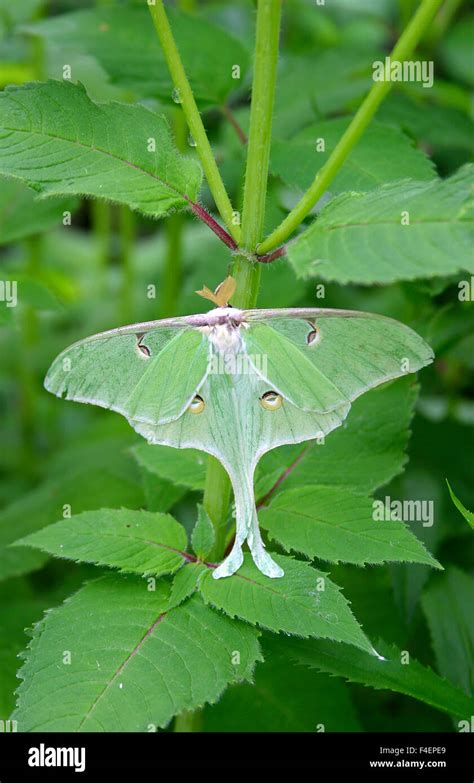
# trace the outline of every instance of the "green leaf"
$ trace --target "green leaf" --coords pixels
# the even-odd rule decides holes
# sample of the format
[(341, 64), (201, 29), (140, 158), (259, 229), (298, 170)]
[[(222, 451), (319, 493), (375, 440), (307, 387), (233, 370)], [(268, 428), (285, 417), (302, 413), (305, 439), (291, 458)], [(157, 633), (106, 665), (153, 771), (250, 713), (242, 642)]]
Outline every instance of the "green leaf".
[[(166, 726), (172, 717), (184, 710), (191, 710), (216, 701), (229, 683), (251, 678), (255, 662), (261, 658), (256, 632), (244, 624), (232, 622), (205, 606), (197, 595), (178, 608), (167, 612), (168, 588), (159, 582), (156, 591), (149, 591), (144, 580), (113, 575), (90, 583), (59, 607), (49, 612), (36, 627), (20, 675), (23, 682), (19, 687), (17, 708), (12, 717), (18, 720), (18, 731), (147, 731)], [(240, 663), (233, 663), (235, 650), (239, 652)], [(70, 664), (64, 663), (67, 650), (71, 653)]]
[(39, 199), (34, 191), (26, 187), (19, 181), (5, 179), (0, 182), (0, 244), (5, 244), (22, 239), (36, 233), (42, 233), (62, 222), (64, 211), (72, 211), (76, 204), (70, 199)]
[(466, 83), (469, 87), (474, 87), (474, 52), (472, 44), (474, 33), (474, 14), (462, 17), (457, 24), (455, 24), (446, 36), (441, 48), (441, 57), (447, 70), (454, 78)]
[(406, 461), (405, 451), (408, 439), (408, 430), (417, 393), (416, 385), (408, 377), (370, 392), (354, 402), (345, 426), (335, 430), (323, 443), (314, 442), (304, 447), (283, 447), (266, 455), (262, 461), (262, 472), (266, 477), (265, 492), (279, 480), (283, 479), (276, 490), (311, 485), (328, 485), (351, 488), (360, 493), (370, 493), (390, 480), (400, 472)]
[(427, 620), (440, 673), (468, 694), (474, 694), (474, 578), (451, 566), (446, 572), (429, 586), (422, 598), (422, 606)]
[[(411, 460), (406, 471), (390, 489), (390, 495), (402, 503), (409, 502), (417, 504), (429, 498), (432, 505), (431, 509), (424, 508), (430, 513), (423, 515), (423, 521), (415, 515), (407, 521), (407, 525), (428, 551), (436, 551), (440, 544), (444, 521), (446, 516), (441, 495), (441, 485), (427, 464), (419, 466), (414, 455), (416, 447), (414, 438), (410, 451)], [(390, 570), (394, 598), (399, 612), (407, 624), (412, 622), (419, 605), (421, 593), (431, 574), (430, 568), (424, 565), (418, 565), (397, 563), (391, 566)]]
[[(329, 190), (332, 195), (352, 190), (367, 191), (385, 183), (410, 177), (417, 180), (431, 180), (436, 176), (432, 161), (420, 150), (415, 148), (412, 141), (404, 134), (391, 127), (373, 123), (357, 144), (331, 184)], [(271, 159), (271, 168), (273, 173), (281, 178), (286, 184), (305, 190), (312, 184), (315, 175), (326, 161), (349, 124), (349, 120), (344, 117), (319, 123), (306, 128), (290, 140), (276, 141), (272, 144)], [(317, 145), (322, 139), (324, 143), (324, 151), (319, 151)]]
[(285, 651), (289, 658), (302, 664), (315, 668), (319, 671), (342, 677), (347, 680), (378, 689), (387, 690), (404, 694), (419, 700), (437, 709), (462, 719), (469, 719), (474, 710), (474, 700), (410, 656), (408, 663), (402, 663), (402, 651), (394, 645), (389, 645), (381, 640), (377, 642), (377, 650), (386, 660), (381, 660), (348, 646), (325, 641), (287, 639), (285, 643)]
[(0, 581), (38, 570), (48, 561), (48, 556), (40, 552), (31, 550), (29, 551), (14, 547), (0, 547)]
[(192, 533), (191, 540), (193, 550), (199, 559), (203, 560), (210, 554), (215, 542), (215, 534), (214, 527), (206, 511), (202, 505), (198, 505), (198, 515), (196, 523)]
[(95, 511), (88, 511), (58, 522), (15, 542), (15, 545), (31, 546), (47, 552), (58, 557), (119, 568), (121, 572), (153, 575), (158, 576), (176, 571), (185, 562), (184, 551), (187, 546), (187, 537), (184, 528), (170, 515), (142, 511), (107, 509), (103, 508)]
[(309, 486), (282, 492), (277, 495), (268, 508), (261, 509), (259, 516), (260, 523), (269, 533), (270, 537), (283, 545), (286, 550), (294, 550), (312, 558), (316, 557), (332, 562), (345, 562), (360, 565), (397, 561), (420, 562), (439, 567), (437, 563), (407, 526), (400, 521), (377, 520), (374, 516), (374, 503), (371, 499), (347, 490), (318, 486)]
[[(14, 706), (14, 700), (13, 695), (18, 683), (16, 672), (18, 668), (18, 655), (25, 646), (25, 636), (24, 629), (33, 623), (44, 608), (43, 603), (32, 597), (17, 596), (14, 590), (12, 594), (5, 591), (2, 595), (2, 610), (0, 620), (0, 633), (2, 640), (0, 647), (0, 720), (7, 720)], [(8, 583), (8, 589), (17, 588), (17, 582)]]
[[(289, 137), (296, 123), (303, 121), (307, 115), (307, 107), (308, 103), (323, 114), (334, 114), (340, 112), (365, 95), (372, 82), (372, 72), (371, 63), (377, 53), (373, 46), (366, 47), (362, 50), (345, 46), (328, 48), (316, 55), (304, 56), (288, 56), (282, 63), (282, 84), (278, 86), (276, 104), (276, 129), (281, 133), (283, 129)], [(304, 107), (304, 113), (301, 119), (297, 116), (302, 103)]]
[(335, 679), (300, 666), (294, 665), (281, 655), (276, 655), (270, 639), (266, 639), (263, 648), (265, 663), (257, 665), (254, 684), (242, 684), (231, 686), (216, 705), (206, 708), (204, 715), (204, 732), (277, 732), (360, 731), (361, 727), (347, 687)]
[[(137, 469), (133, 461), (124, 451), (124, 447), (131, 439), (112, 438), (82, 446), (74, 442), (70, 453), (59, 454), (51, 464), (42, 484), (16, 500), (0, 512), (0, 553), (9, 544), (56, 521), (63, 516), (65, 506), (74, 514), (105, 504), (136, 508), (143, 505), (143, 494)], [(19, 553), (15, 560), (13, 574), (27, 571), (26, 565), (39, 554), (25, 549), (9, 548), (7, 558), (13, 553)]]
[(24, 0), (20, 3), (12, 3), (7, 0), (0, 0), (0, 16), (8, 26), (13, 26), (19, 23), (30, 19), (43, 3), (43, 0)]
[(202, 179), (201, 167), (193, 160), (183, 157), (175, 150), (166, 119), (139, 105), (134, 106), (116, 103), (98, 104), (91, 101), (82, 86), (65, 81), (49, 81), (8, 88), (0, 94), (0, 173), (20, 179), (45, 195), (77, 194), (103, 198), (127, 205), (152, 217), (160, 217), (172, 210), (186, 207), (189, 199), (196, 198)]
[(453, 491), (448, 481), (447, 483), (449, 491), (454, 504), (464, 517), (471, 527), (474, 529), (474, 513), (468, 510), (463, 504)]
[(175, 485), (168, 481), (159, 478), (154, 474), (146, 469), (142, 465), (141, 471), (146, 501), (146, 508), (150, 511), (166, 512), (186, 494), (185, 488)]
[(162, 479), (193, 490), (199, 490), (204, 488), (207, 459), (203, 453), (193, 449), (179, 449), (165, 446), (142, 443), (132, 449), (133, 454), (140, 466), (144, 467), (151, 473)]
[(189, 562), (177, 572), (173, 579), (170, 598), (170, 606), (175, 607), (191, 596), (197, 590), (203, 574), (207, 572), (208, 567), (201, 563), (197, 563)]
[(20, 273), (17, 274), (12, 272), (4, 277), (5, 280), (16, 280), (18, 304), (27, 305), (38, 311), (57, 311), (62, 308), (54, 292), (42, 281), (30, 276)]
[(392, 93), (382, 104), (378, 111), (378, 117), (381, 122), (388, 123), (407, 132), (419, 141), (441, 150), (452, 149), (466, 150), (469, 154), (472, 149), (472, 138), (474, 131), (474, 123), (468, 115), (457, 109), (449, 106), (439, 106), (425, 100), (415, 100), (414, 97), (398, 93)]
[[(474, 238), (472, 189), (474, 166), (466, 165), (450, 178), (444, 181), (424, 182), (403, 181), (389, 184), (366, 194), (347, 193), (333, 199), (320, 213), (316, 221), (288, 247), (288, 257), (297, 275), (303, 277), (317, 276), (342, 283), (353, 282), (364, 284), (381, 283), (453, 274), (462, 270), (474, 271), (472, 244)], [(409, 226), (402, 223), (409, 219)]]
[(206, 602), (224, 611), (232, 617), (239, 617), (251, 623), (276, 632), (282, 631), (288, 634), (327, 638), (350, 643), (370, 653), (374, 653), (372, 646), (360, 627), (338, 587), (328, 579), (326, 574), (312, 568), (309, 564), (280, 555), (272, 556), (285, 572), (284, 578), (271, 580), (258, 570), (247, 554), (238, 573), (228, 578), (215, 580), (210, 571), (204, 575), (200, 583), (201, 592)]
[[(136, 6), (93, 9), (59, 15), (24, 27), (27, 32), (44, 39), (47, 53), (51, 56), (62, 50), (62, 63), (70, 61), (66, 58), (69, 52), (78, 52), (95, 57), (108, 74), (112, 83), (131, 90), (141, 97), (158, 98), (171, 103), (173, 88), (165, 58), (157, 38), (146, 2)], [(245, 46), (225, 30), (193, 14), (188, 15), (171, 8), (167, 10), (175, 39), (196, 100), (201, 107), (223, 104), (228, 94), (241, 85), (249, 64), (249, 53)], [(233, 65), (241, 66), (240, 80), (232, 78)], [(59, 68), (54, 78), (63, 78)]]

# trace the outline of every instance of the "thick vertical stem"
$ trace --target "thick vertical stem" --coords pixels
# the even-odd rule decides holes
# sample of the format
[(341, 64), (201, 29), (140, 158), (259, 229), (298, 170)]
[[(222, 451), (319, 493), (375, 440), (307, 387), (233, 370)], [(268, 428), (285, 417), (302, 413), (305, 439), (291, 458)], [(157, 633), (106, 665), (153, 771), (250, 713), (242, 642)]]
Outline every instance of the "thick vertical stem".
[(237, 285), (236, 291), (232, 299), (232, 304), (236, 307), (244, 309), (251, 309), (255, 307), (257, 302), (261, 272), (261, 265), (250, 261), (246, 258), (242, 256), (235, 256), (232, 267), (232, 274), (236, 281)]
[[(241, 244), (245, 249), (253, 253), (261, 239), (264, 223), (272, 122), (276, 76), (281, 8), (281, 0), (259, 0), (258, 4), (250, 122), (242, 217), (242, 227)], [(256, 305), (260, 280), (261, 268), (259, 264), (251, 262), (244, 256), (237, 256), (234, 261), (232, 273), (237, 282), (237, 289), (233, 299), (233, 305), (243, 308), (252, 308)]]
[(92, 230), (96, 246), (96, 249), (100, 272), (100, 283), (103, 290), (105, 291), (107, 283), (107, 274), (111, 253), (111, 234), (112, 216), (111, 205), (107, 202), (97, 199), (90, 202), (90, 215), (92, 226)]
[[(177, 212), (169, 216), (165, 224), (166, 242), (166, 251), (162, 279), (160, 299), (160, 317), (165, 318), (176, 314), (178, 300), (182, 279), (182, 267), (184, 214)], [(173, 116), (173, 126), (176, 146), (182, 152), (186, 151), (187, 135), (187, 127), (185, 119), (181, 111), (176, 109)]]
[(122, 318), (125, 322), (129, 322), (133, 316), (134, 276), (133, 249), (135, 238), (135, 216), (131, 210), (126, 206), (119, 206), (119, 229), (120, 249), (119, 253), (121, 273), (122, 277), (121, 282), (121, 311)]
[(219, 560), (222, 556), (225, 548), (226, 532), (226, 522), (230, 499), (231, 489), (229, 478), (227, 473), (220, 463), (215, 457), (209, 456), (206, 474), (203, 503), (205, 509), (214, 526), (215, 532), (215, 544), (213, 550), (210, 554), (210, 560)]
[[(324, 165), (317, 174), (312, 184), (294, 208), (277, 228), (258, 246), (258, 252), (263, 255), (285, 241), (302, 222), (329, 186), (373, 117), (381, 103), (393, 86), (393, 82), (389, 80), (375, 82), (343, 135)], [(427, 30), (443, 0), (423, 0), (417, 11), (399, 39), (390, 56), (390, 60), (402, 62), (410, 56)]]
[(281, 0), (259, 0), (257, 10), (257, 21), (250, 121), (242, 217), (242, 227), (241, 246), (252, 253), (261, 239), (264, 223), (274, 99), (276, 76), (281, 9)]

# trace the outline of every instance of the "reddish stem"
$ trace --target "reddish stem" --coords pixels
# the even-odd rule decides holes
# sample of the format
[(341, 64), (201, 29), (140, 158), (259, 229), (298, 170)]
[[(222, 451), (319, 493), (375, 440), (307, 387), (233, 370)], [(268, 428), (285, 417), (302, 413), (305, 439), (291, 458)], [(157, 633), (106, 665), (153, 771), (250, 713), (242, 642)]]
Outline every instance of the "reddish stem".
[(243, 145), (247, 144), (248, 140), (247, 136), (239, 124), (234, 115), (227, 105), (222, 105), (221, 110), (223, 114), (229, 122), (234, 129), (239, 139)]
[(218, 236), (220, 240), (232, 250), (237, 250), (237, 245), (231, 236), (207, 211), (204, 207), (188, 199), (188, 201), (190, 208), (197, 217), (208, 225), (211, 230)]
[(291, 474), (305, 456), (312, 445), (311, 443), (306, 446), (294, 460), (285, 470), (280, 476), (271, 488), (258, 502), (256, 506), (258, 510), (263, 507), (272, 496), (278, 488)]
[(286, 247), (287, 246), (283, 245), (275, 250), (261, 256), (257, 255), (256, 260), (260, 263), (270, 263), (286, 254)]

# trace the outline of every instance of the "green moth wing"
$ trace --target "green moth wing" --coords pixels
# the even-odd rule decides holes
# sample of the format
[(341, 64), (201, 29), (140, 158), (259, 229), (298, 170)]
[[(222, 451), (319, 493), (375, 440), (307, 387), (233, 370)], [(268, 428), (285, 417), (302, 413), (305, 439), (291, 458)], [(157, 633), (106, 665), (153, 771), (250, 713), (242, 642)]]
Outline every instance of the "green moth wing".
[(156, 328), (143, 332), (111, 332), (78, 342), (59, 355), (49, 370), (44, 386), (53, 393), (66, 399), (98, 405), (115, 411), (127, 417), (154, 424), (171, 420), (182, 414), (205, 379), (209, 363), (209, 342), (200, 332), (185, 326), (184, 328)]
[(415, 372), (431, 362), (433, 358), (433, 351), (420, 336), (402, 323), (386, 317), (354, 311), (308, 310), (291, 310), (249, 311), (246, 315), (249, 325), (244, 337), (248, 353), (256, 353), (266, 357), (266, 376), (269, 383), (288, 399), (305, 410), (328, 411), (353, 400), (369, 389), (405, 374)]

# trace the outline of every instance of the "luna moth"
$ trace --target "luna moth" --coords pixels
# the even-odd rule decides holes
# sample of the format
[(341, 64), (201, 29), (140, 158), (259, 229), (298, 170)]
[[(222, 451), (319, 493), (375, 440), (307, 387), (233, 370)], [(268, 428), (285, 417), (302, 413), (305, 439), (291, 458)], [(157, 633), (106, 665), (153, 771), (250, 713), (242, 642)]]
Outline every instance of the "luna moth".
[(202, 450), (216, 457), (226, 469), (233, 487), (236, 516), (236, 534), (231, 552), (212, 573), (216, 579), (234, 574), (243, 562), (242, 546), (246, 540), (256, 566), (271, 579), (283, 576), (283, 572), (266, 550), (259, 529), (253, 486), (254, 469), (263, 454), (281, 445), (298, 443), (324, 436), (345, 422), (353, 400), (371, 388), (431, 363), (434, 354), (424, 340), (404, 324), (383, 316), (350, 310), (304, 308), (240, 310), (227, 304), (235, 288), (233, 278), (229, 278), (213, 293), (206, 288), (197, 293), (213, 301), (216, 306), (205, 313), (134, 324), (105, 331), (77, 342), (61, 353), (52, 364), (45, 381), (46, 388), (59, 397), (108, 408), (125, 416), (131, 426), (151, 444)]

